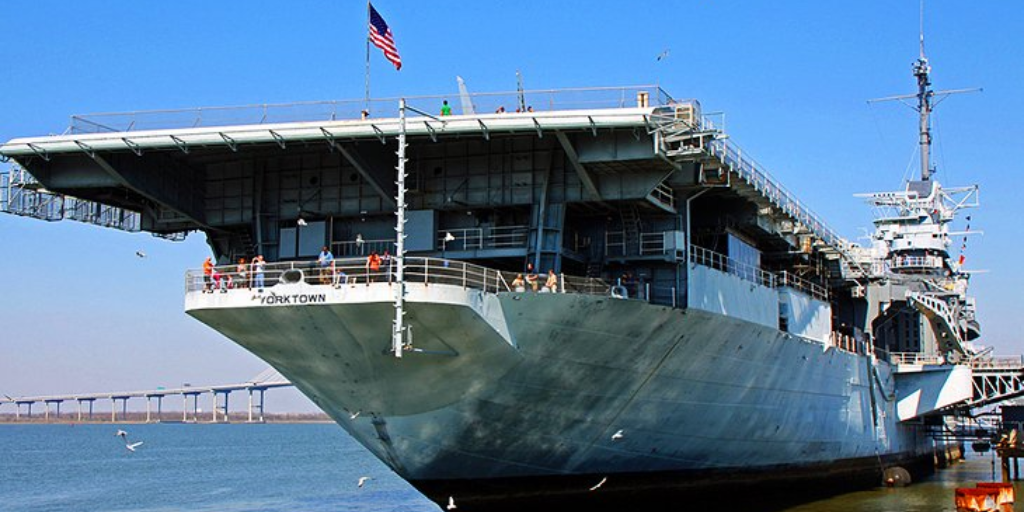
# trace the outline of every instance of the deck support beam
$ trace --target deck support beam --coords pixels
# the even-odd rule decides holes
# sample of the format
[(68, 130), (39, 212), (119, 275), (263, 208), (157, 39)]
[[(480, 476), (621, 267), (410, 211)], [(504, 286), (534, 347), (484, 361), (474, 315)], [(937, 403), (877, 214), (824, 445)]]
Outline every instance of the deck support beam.
[(599, 190), (593, 178), (589, 172), (579, 160), (578, 154), (564, 133), (556, 130), (555, 134), (567, 156), (585, 188), (592, 196), (598, 200), (602, 200)]
[(328, 143), (344, 157), (378, 194), (386, 204), (393, 208), (396, 206), (395, 200), (391, 195), (387, 193), (382, 185), (370, 172), (368, 167), (359, 156), (357, 153), (350, 151), (342, 145), (337, 143), (334, 139), (330, 139)]

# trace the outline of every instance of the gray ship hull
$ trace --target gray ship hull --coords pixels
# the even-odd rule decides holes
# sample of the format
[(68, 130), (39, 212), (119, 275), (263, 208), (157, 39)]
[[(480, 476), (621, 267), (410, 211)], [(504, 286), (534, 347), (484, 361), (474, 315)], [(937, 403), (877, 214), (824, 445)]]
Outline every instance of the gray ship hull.
[(447, 285), (409, 285), (408, 314), (416, 350), (399, 359), (390, 354), (391, 289), (386, 283), (336, 288), (298, 284), (294, 296), (313, 291), (323, 296), (319, 304), (296, 305), (246, 297), (190, 294), (188, 312), (272, 364), (382, 461), (439, 503), (449, 494), (468, 502), (499, 494), (538, 498), (560, 488), (563, 494), (584, 493), (602, 477), (608, 490), (697, 485), (709, 481), (782, 479), (873, 474), (878, 482), (883, 464), (909, 461), (931, 455), (931, 439), (896, 420), (894, 380), (890, 365), (745, 321), (697, 310), (686, 310), (591, 295), (515, 293), (494, 294)]

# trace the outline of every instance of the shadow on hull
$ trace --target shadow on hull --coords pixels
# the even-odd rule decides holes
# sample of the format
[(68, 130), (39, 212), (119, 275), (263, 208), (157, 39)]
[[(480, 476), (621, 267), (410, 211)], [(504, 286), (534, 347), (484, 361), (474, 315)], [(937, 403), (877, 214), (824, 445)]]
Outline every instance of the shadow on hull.
[[(417, 481), (410, 482), (423, 494), (445, 508), (452, 496), (459, 511), (504, 512), (536, 512), (576, 510), (609, 511), (677, 512), (681, 510), (742, 510), (746, 512), (776, 512), (796, 505), (881, 485), (884, 468), (900, 466), (910, 470), (915, 480), (934, 472), (936, 458), (930, 455), (924, 456), (880, 459), (873, 457), (844, 461), (832, 464), (797, 468), (786, 467), (757, 471), (681, 472), (646, 474), (584, 475), (475, 480)], [(954, 448), (946, 456), (959, 457)]]

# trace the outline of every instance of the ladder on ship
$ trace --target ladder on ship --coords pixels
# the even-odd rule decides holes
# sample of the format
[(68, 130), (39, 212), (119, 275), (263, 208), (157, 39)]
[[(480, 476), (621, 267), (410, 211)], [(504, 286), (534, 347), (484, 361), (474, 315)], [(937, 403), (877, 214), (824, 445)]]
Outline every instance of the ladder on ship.
[(622, 224), (623, 236), (623, 255), (627, 255), (640, 254), (640, 234), (642, 231), (642, 224), (636, 205), (630, 205), (620, 211), (620, 220)]

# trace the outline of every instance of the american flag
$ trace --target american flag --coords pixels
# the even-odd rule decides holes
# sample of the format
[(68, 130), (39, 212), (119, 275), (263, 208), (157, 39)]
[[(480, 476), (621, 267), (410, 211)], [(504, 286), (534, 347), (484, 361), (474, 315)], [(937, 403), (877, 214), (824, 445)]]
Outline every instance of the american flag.
[(396, 70), (400, 70), (402, 65), (401, 59), (394, 41), (393, 35), (387, 24), (371, 4), (368, 4), (369, 8), (369, 38), (372, 43), (383, 51), (385, 58), (395, 65)]

